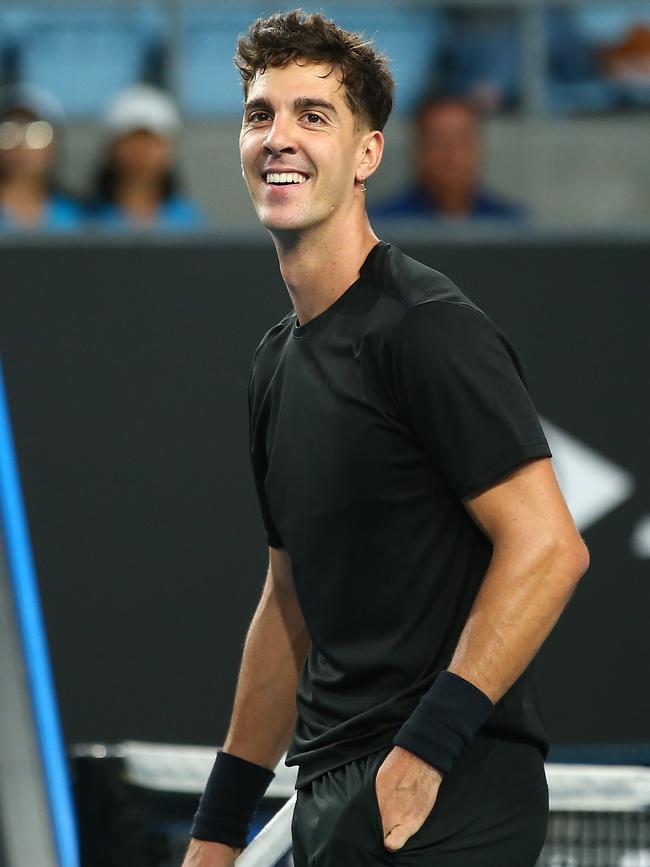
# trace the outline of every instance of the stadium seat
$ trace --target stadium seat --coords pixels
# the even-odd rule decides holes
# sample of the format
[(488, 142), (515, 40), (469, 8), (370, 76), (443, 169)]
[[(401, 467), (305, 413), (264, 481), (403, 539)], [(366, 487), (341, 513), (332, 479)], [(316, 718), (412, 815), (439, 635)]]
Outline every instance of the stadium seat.
[(441, 59), (436, 80), (439, 89), (445, 92), (477, 98), (486, 93), (490, 93), (497, 107), (511, 108), (520, 102), (522, 82), (522, 47), (518, 17), (514, 7), (481, 9), (477, 7), (451, 11), (448, 37), (442, 48)]
[(612, 81), (603, 76), (598, 61), (598, 51), (605, 46), (621, 42), (632, 28), (638, 25), (650, 26), (650, 3), (644, 7), (611, 4), (567, 9), (551, 9), (546, 12), (546, 35), (548, 47), (548, 107), (553, 112), (562, 114), (612, 111), (619, 107), (650, 105), (650, 87), (644, 84), (638, 86)]
[[(239, 113), (241, 109), (241, 83), (233, 62), (237, 36), (244, 31), (258, 15), (268, 14), (269, 8), (257, 6), (218, 7), (188, 3), (183, 10), (183, 29), (180, 97), (188, 113), (203, 116)], [(397, 109), (409, 109), (427, 86), (431, 68), (442, 37), (444, 17), (434, 10), (401, 8), (380, 4), (372, 8), (372, 16), (367, 10), (328, 4), (318, 8), (342, 26), (357, 31), (364, 31), (369, 38), (377, 37), (377, 46), (388, 55), (398, 84), (397, 95)]]
[(183, 7), (180, 70), (180, 100), (187, 114), (197, 116), (240, 114), (242, 103), (241, 80), (233, 62), (237, 38), (262, 11), (254, 6), (227, 6), (217, 7), (204, 4), (187, 4)]
[(164, 35), (164, 18), (156, 8), (139, 4), (81, 4), (53, 6), (23, 3), (5, 7), (2, 16), (5, 31), (17, 51), (17, 70), (21, 79), (47, 88), (56, 94), (69, 116), (89, 116), (101, 112), (109, 99), (123, 87), (141, 78), (146, 71), (147, 60)]
[(375, 41), (377, 46), (389, 57), (393, 74), (397, 83), (396, 96), (396, 111), (411, 111), (430, 87), (433, 70), (447, 32), (446, 16), (438, 10), (432, 8), (378, 4), (372, 7), (332, 4), (325, 4), (322, 10), (345, 28), (362, 33)]

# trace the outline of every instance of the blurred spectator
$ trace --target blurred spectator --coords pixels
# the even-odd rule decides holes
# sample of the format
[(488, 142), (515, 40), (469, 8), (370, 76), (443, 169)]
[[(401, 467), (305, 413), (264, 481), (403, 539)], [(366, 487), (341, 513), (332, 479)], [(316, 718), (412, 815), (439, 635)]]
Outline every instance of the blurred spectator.
[(32, 85), (19, 85), (0, 94), (0, 230), (73, 230), (82, 225), (82, 211), (72, 198), (63, 193), (55, 178), (55, 151), (59, 136), (63, 114), (55, 98), (45, 90)]
[(650, 27), (644, 24), (636, 24), (621, 41), (602, 48), (600, 54), (603, 70), (607, 77), (620, 83), (632, 85), (650, 86)]
[(483, 186), (481, 178), (484, 143), (479, 110), (469, 102), (453, 97), (428, 99), (417, 112), (415, 120), (415, 154), (416, 182), (414, 186), (390, 200), (370, 209), (371, 218), (388, 219), (406, 217), (521, 219), (526, 216), (525, 208), (489, 191)]
[(186, 230), (201, 228), (206, 221), (199, 207), (181, 193), (176, 164), (176, 142), (181, 126), (179, 114), (170, 97), (162, 91), (149, 85), (140, 84), (126, 89), (110, 105), (103, 122), (107, 140), (103, 159), (97, 171), (89, 211), (93, 223), (99, 227), (113, 229), (131, 229), (144, 228)]

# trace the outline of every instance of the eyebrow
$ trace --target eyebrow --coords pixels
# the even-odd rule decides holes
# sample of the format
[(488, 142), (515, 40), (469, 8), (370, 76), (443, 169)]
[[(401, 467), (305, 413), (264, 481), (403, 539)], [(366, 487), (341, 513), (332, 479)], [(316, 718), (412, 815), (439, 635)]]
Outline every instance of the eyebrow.
[[(313, 108), (319, 108), (327, 110), (338, 118), (338, 113), (334, 105), (329, 101), (319, 97), (298, 97), (294, 102), (294, 108), (297, 110), (303, 110)], [(270, 113), (272, 110), (269, 102), (264, 97), (256, 97), (247, 101), (244, 107), (245, 112), (252, 110), (264, 110)]]

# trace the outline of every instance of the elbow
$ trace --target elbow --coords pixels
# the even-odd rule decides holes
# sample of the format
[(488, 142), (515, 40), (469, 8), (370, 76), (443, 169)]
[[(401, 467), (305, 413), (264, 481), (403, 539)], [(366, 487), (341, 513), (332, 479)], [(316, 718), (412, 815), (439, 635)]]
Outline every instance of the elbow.
[(587, 571), (590, 564), (590, 556), (589, 549), (580, 535), (577, 533), (569, 538), (564, 538), (558, 541), (556, 545), (556, 556), (562, 572), (566, 577), (571, 586), (575, 587)]

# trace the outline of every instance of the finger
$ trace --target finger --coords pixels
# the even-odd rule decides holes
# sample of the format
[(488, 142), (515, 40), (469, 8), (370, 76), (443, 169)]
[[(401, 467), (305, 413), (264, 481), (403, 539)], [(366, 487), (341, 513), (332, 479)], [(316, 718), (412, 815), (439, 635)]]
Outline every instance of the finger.
[(396, 851), (402, 848), (405, 843), (409, 838), (411, 836), (402, 825), (397, 825), (387, 833), (384, 839), (385, 848), (391, 851)]

